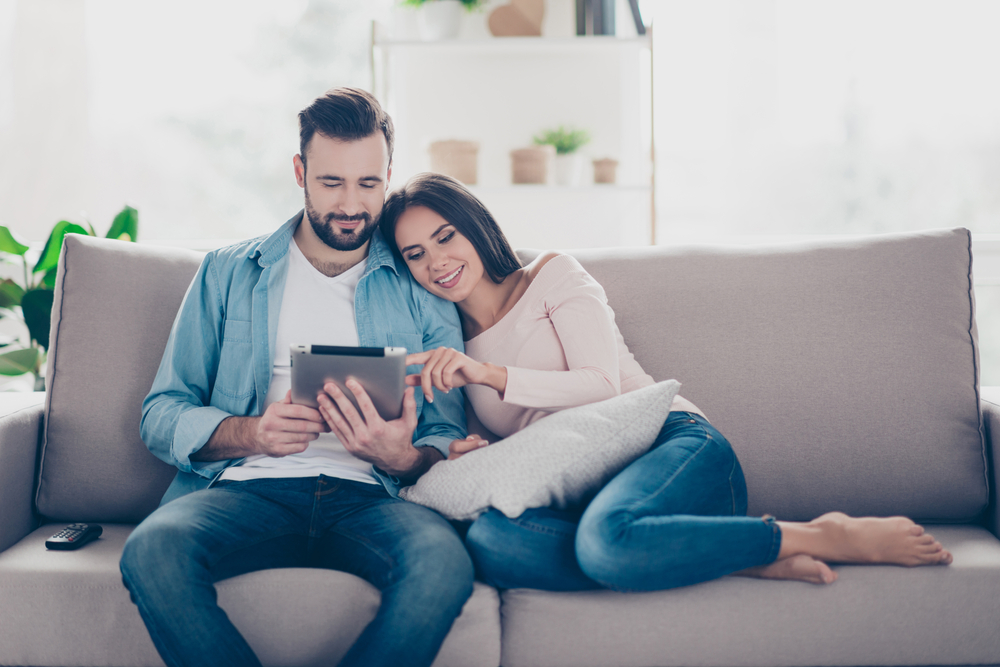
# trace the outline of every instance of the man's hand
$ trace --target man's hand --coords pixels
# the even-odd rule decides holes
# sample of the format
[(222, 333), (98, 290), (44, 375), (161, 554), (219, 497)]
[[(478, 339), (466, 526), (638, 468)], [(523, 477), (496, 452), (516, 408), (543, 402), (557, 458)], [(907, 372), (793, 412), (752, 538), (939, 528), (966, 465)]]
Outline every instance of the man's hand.
[(416, 404), (413, 394), (414, 389), (408, 388), (404, 394), (402, 416), (398, 419), (386, 422), (377, 412), (370, 398), (359, 383), (350, 378), (345, 384), (354, 395), (361, 410), (361, 415), (344, 393), (333, 383), (324, 384), (324, 393), (319, 394), (320, 413), (331, 430), (351, 454), (375, 465), (388, 474), (400, 477), (415, 477), (441, 457), (439, 452), (434, 458), (424, 451), (434, 449), (427, 447), (418, 449), (412, 445), (412, 436), (417, 425)]
[(304, 451), (309, 443), (317, 439), (320, 433), (329, 432), (329, 428), (318, 410), (307, 406), (292, 404), (290, 389), (282, 400), (271, 404), (257, 422), (255, 438), (258, 448), (256, 453), (278, 458)]
[(282, 400), (271, 404), (260, 417), (229, 417), (221, 422), (204, 447), (190, 457), (194, 461), (212, 461), (256, 455), (265, 455), (271, 457), (282, 457), (304, 451), (310, 442), (317, 439), (320, 434), (330, 430), (319, 411), (310, 407), (291, 403), (290, 390)]
[(434, 350), (407, 355), (406, 365), (423, 365), (420, 375), (410, 375), (406, 377), (406, 383), (411, 386), (421, 386), (428, 402), (433, 402), (433, 387), (445, 393), (453, 388), (474, 384), (489, 386), (497, 391), (502, 395), (506, 387), (507, 375), (506, 368), (489, 363), (481, 363), (452, 348), (440, 347)]
[(488, 441), (479, 437), (478, 435), (473, 434), (462, 440), (453, 440), (449, 446), (449, 455), (447, 460), (452, 461), (458, 459), (463, 455), (480, 448), (489, 445)]

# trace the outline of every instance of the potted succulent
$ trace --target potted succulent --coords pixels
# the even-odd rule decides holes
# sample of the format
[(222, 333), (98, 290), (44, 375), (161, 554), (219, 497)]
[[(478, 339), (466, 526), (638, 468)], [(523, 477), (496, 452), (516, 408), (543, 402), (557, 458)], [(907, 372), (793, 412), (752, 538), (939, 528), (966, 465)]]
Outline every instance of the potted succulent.
[(444, 39), (453, 39), (458, 36), (462, 9), (471, 11), (485, 4), (486, 0), (403, 0), (402, 5), (418, 8), (418, 25), (421, 37), (425, 41), (434, 41)]
[[(0, 317), (17, 317), (27, 332), (27, 341), (20, 335), (0, 340), (0, 376), (18, 376), (34, 373), (34, 387), (36, 391), (44, 389), (44, 379), (41, 372), (45, 361), (45, 353), (49, 345), (49, 334), (57, 268), (65, 235), (73, 233), (96, 236), (94, 228), (88, 223), (84, 226), (64, 220), (56, 223), (30, 271), (28, 256), (35, 253), (6, 226), (0, 226), (0, 261), (19, 264), (23, 274), (23, 284), (10, 278), (0, 281)], [(106, 237), (126, 241), (135, 241), (138, 229), (138, 211), (127, 205), (114, 219)]]
[(583, 159), (576, 151), (590, 140), (590, 135), (586, 130), (578, 129), (568, 129), (563, 126), (557, 128), (546, 130), (535, 136), (533, 141), (537, 145), (551, 145), (555, 150), (556, 154), (555, 163), (555, 182), (559, 185), (579, 185), (582, 179), (583, 165)]

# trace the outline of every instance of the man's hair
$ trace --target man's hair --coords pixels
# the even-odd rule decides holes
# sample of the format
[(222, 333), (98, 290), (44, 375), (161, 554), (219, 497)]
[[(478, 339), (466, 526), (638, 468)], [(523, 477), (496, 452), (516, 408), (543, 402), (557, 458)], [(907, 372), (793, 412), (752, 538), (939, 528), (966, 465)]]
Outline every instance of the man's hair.
[(399, 217), (409, 208), (423, 206), (437, 213), (470, 241), (482, 261), (487, 274), (494, 283), (500, 284), (505, 277), (522, 266), (498, 224), (483, 204), (457, 180), (441, 174), (431, 173), (422, 173), (413, 177), (401, 188), (390, 194), (383, 207), (379, 221), (380, 229), (396, 256), (405, 262), (395, 242), (395, 230)]
[(331, 89), (316, 99), (298, 114), (300, 130), (300, 158), (305, 165), (308, 145), (317, 132), (327, 137), (343, 141), (354, 141), (362, 139), (381, 131), (385, 139), (388, 151), (389, 163), (391, 165), (394, 142), (394, 132), (392, 120), (373, 95), (361, 89), (345, 87)]

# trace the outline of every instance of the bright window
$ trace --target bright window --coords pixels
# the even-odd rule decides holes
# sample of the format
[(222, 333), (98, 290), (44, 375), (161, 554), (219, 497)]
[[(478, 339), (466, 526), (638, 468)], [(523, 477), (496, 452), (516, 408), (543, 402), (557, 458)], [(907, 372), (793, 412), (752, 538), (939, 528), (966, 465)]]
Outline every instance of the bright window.
[[(963, 225), (973, 230), (984, 384), (1000, 384), (1000, 90), (998, 81), (1000, 6), (995, 0), (642, 0), (643, 13), (654, 22), (658, 241), (670, 243), (694, 239), (756, 240), (823, 234), (856, 234)], [(31, 241), (40, 242), (57, 219), (87, 217), (101, 233), (125, 202), (141, 210), (141, 238), (168, 243), (199, 239), (202, 244), (266, 233), (301, 207), (301, 193), (292, 180), (291, 157), (297, 149), (296, 113), (317, 94), (334, 85), (370, 86), (369, 48), (372, 19), (392, 23), (395, 0), (174, 0), (166, 4), (131, 0), (0, 0), (0, 221)], [(619, 14), (619, 30), (626, 29), (631, 17)]]
[(301, 207), (301, 194), (292, 177), (292, 158), (298, 147), (296, 113), (325, 89), (338, 85), (370, 86), (368, 45), (372, 19), (387, 15), (393, 0), (369, 0), (365, 2), (288, 0), (174, 0), (166, 3), (125, 0), (0, 0), (0, 222), (39, 242), (58, 219), (87, 216), (101, 233), (126, 201), (140, 210), (141, 238), (166, 240), (243, 238), (268, 232)]
[(780, 237), (872, 233), (961, 226), (972, 230), (983, 385), (1000, 385), (1000, 85), (1000, 43), (994, 31), (1000, 23), (1000, 4), (992, 0), (705, 0), (696, 2), (651, 0), (642, 7), (654, 13), (658, 238), (663, 243), (705, 239), (755, 242)]

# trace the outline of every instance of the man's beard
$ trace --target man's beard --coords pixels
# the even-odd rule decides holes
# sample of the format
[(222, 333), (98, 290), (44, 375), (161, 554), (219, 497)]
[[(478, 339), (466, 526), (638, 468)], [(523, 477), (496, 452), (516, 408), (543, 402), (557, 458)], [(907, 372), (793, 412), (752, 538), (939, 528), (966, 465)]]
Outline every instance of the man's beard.
[[(376, 228), (369, 213), (365, 212), (353, 216), (331, 213), (322, 216), (312, 207), (307, 190), (305, 196), (305, 209), (306, 215), (316, 235), (327, 245), (333, 249), (341, 251), (352, 251), (361, 247), (369, 241)], [(360, 220), (364, 222), (353, 230), (337, 230), (332, 221), (352, 222)]]

